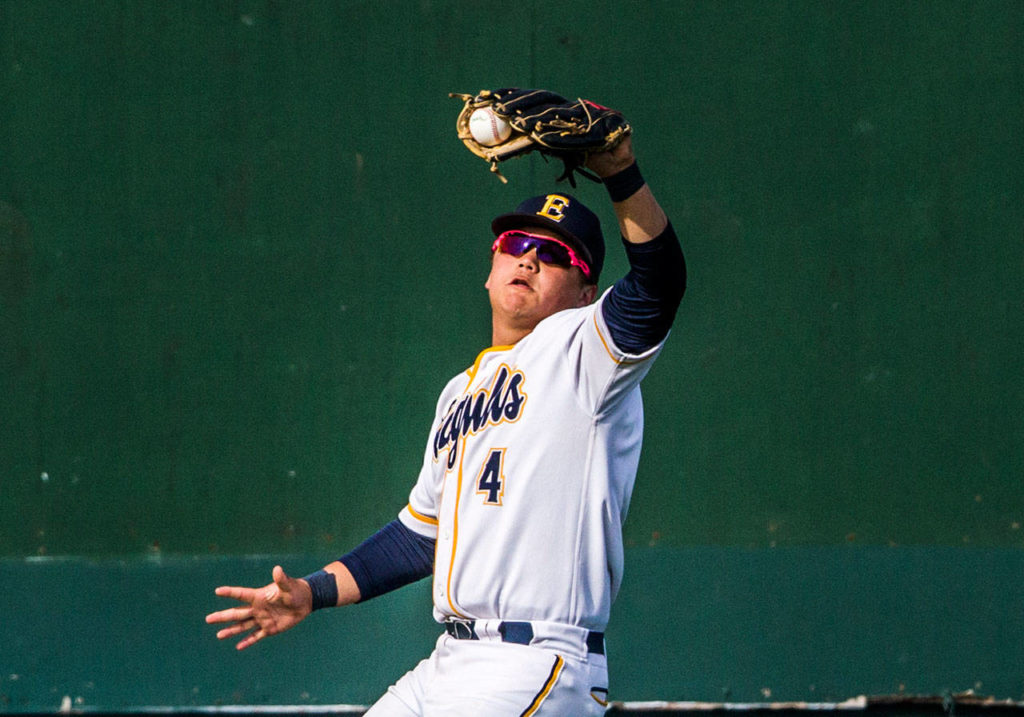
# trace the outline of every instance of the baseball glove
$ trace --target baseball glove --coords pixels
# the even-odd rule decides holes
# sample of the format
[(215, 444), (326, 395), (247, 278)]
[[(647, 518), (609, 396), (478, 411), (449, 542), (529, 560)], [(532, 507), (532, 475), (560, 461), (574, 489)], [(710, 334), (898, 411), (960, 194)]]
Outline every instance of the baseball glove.
[[(483, 90), (477, 95), (452, 93), (448, 96), (463, 99), (464, 105), (456, 121), (457, 134), (469, 150), (490, 163), (490, 168), (503, 182), (507, 181), (498, 168), (500, 162), (535, 151), (562, 160), (565, 169), (556, 181), (567, 180), (575, 188), (574, 172), (599, 182), (599, 178), (583, 169), (588, 154), (612, 149), (631, 132), (631, 127), (621, 113), (584, 99), (571, 101), (550, 91), (533, 89), (506, 88), (491, 91)], [(510, 125), (512, 132), (506, 140), (492, 146), (486, 146), (476, 141), (470, 131), (469, 120), (474, 111), (486, 106)]]

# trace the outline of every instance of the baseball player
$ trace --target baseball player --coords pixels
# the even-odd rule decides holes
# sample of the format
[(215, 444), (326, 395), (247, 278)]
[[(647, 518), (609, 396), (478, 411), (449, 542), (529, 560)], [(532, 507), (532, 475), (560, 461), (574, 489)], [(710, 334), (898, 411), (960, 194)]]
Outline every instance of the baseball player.
[(569, 193), (554, 192), (529, 199), (492, 221), (492, 264), (485, 284), (492, 311), (492, 345), (442, 389), (418, 478), (397, 518), (347, 555), (304, 578), (292, 578), (278, 565), (263, 588), (219, 587), (215, 593), (244, 604), (207, 615), (208, 623), (231, 623), (216, 634), (221, 639), (240, 635), (239, 650), (296, 625), (314, 610), (364, 601), (431, 574), (434, 618), (444, 625), (432, 654), (391, 686), (367, 714), (373, 717), (453, 716), (592, 715), (604, 713), (609, 695), (604, 632), (623, 572), (622, 531), (639, 459), (643, 419), (639, 385), (665, 341), (685, 288), (685, 262), (676, 235), (638, 168), (628, 136), (611, 149), (587, 156), (584, 166), (603, 180), (613, 205), (631, 271), (598, 298), (597, 283), (606, 254), (599, 218)]

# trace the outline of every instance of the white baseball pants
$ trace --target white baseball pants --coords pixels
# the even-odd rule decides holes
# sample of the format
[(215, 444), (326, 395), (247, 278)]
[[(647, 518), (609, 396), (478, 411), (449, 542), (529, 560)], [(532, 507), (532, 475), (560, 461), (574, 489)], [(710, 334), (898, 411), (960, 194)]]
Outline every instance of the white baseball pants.
[(366, 717), (584, 717), (603, 714), (606, 709), (608, 677), (606, 657), (600, 654), (578, 656), (562, 655), (539, 647), (492, 641), (460, 640), (443, 633), (430, 656), (405, 675), (366, 712)]

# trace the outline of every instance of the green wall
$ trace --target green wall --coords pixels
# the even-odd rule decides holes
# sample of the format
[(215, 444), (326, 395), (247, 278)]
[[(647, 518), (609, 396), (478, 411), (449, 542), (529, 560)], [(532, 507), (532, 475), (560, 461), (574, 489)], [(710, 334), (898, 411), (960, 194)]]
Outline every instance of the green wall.
[[(977, 689), (1004, 698), (1024, 699), (1021, 639), (1024, 575), (1024, 162), (1024, 5), (1017, 2), (564, 2), (206, 2), (5, 0), (0, 11), (0, 580), (52, 596), (105, 589), (85, 621), (70, 620), (64, 600), (10, 599), (0, 636), (0, 711), (48, 707), (63, 694), (82, 695), (84, 705), (291, 703), (303, 699), (285, 681), (260, 691), (213, 687), (252, 679), (315, 632), (242, 659), (213, 640), (201, 620), (224, 573), (261, 584), (275, 559), (310, 569), (341, 553), (396, 514), (414, 480), (437, 392), (490, 338), (484, 279), (489, 218), (550, 187), (559, 169), (535, 156), (509, 163), (504, 186), (455, 139), (456, 93), (510, 85), (545, 87), (617, 106), (633, 121), (641, 163), (683, 239), (692, 277), (673, 337), (646, 383), (647, 441), (629, 522), (626, 586), (614, 612), (616, 699), (758, 699)], [(435, 632), (426, 598), (410, 592), (317, 621), (331, 633), (365, 623), (422, 637), (401, 651), (386, 637), (379, 676), (312, 653), (298, 660), (318, 675), (328, 668), (339, 684), (306, 699), (364, 703), (422, 654)], [(173, 603), (175, 642), (148, 648), (176, 679), (122, 677), (133, 656), (51, 651), (56, 623), (93, 646), (93, 633), (123, 636), (140, 592)], [(584, 182), (575, 192), (615, 226), (602, 188)], [(604, 286), (626, 266), (613, 241)], [(142, 623), (131, 638), (151, 646)], [(951, 633), (957, 660), (942, 657)]]

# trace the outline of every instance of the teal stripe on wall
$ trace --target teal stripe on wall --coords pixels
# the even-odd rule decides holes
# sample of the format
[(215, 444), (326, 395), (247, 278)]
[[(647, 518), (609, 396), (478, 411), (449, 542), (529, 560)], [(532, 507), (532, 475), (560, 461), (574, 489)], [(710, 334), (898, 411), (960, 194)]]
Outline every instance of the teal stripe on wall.
[[(725, 702), (807, 701), (832, 702), (861, 695), (939, 695), (970, 690), (1002, 699), (1024, 700), (1024, 597), (1024, 554), (1015, 550), (958, 548), (840, 548), (753, 550), (714, 548), (643, 548), (627, 551), (627, 576), (607, 634), (613, 701), (671, 700)], [(428, 654), (440, 630), (430, 617), (428, 585), (423, 582), (360, 606), (316, 613), (298, 628), (242, 653), (214, 639), (215, 628), (204, 624), (203, 615), (229, 603), (212, 595), (217, 584), (264, 584), (275, 561), (297, 575), (313, 569), (318, 561), (296, 556), (259, 556), (250, 558), (119, 560), (1, 561), (0, 584), (18, 588), (0, 591), (0, 711), (51, 711), (68, 695), (81, 708), (115, 710), (148, 706), (369, 704), (395, 679)]]

